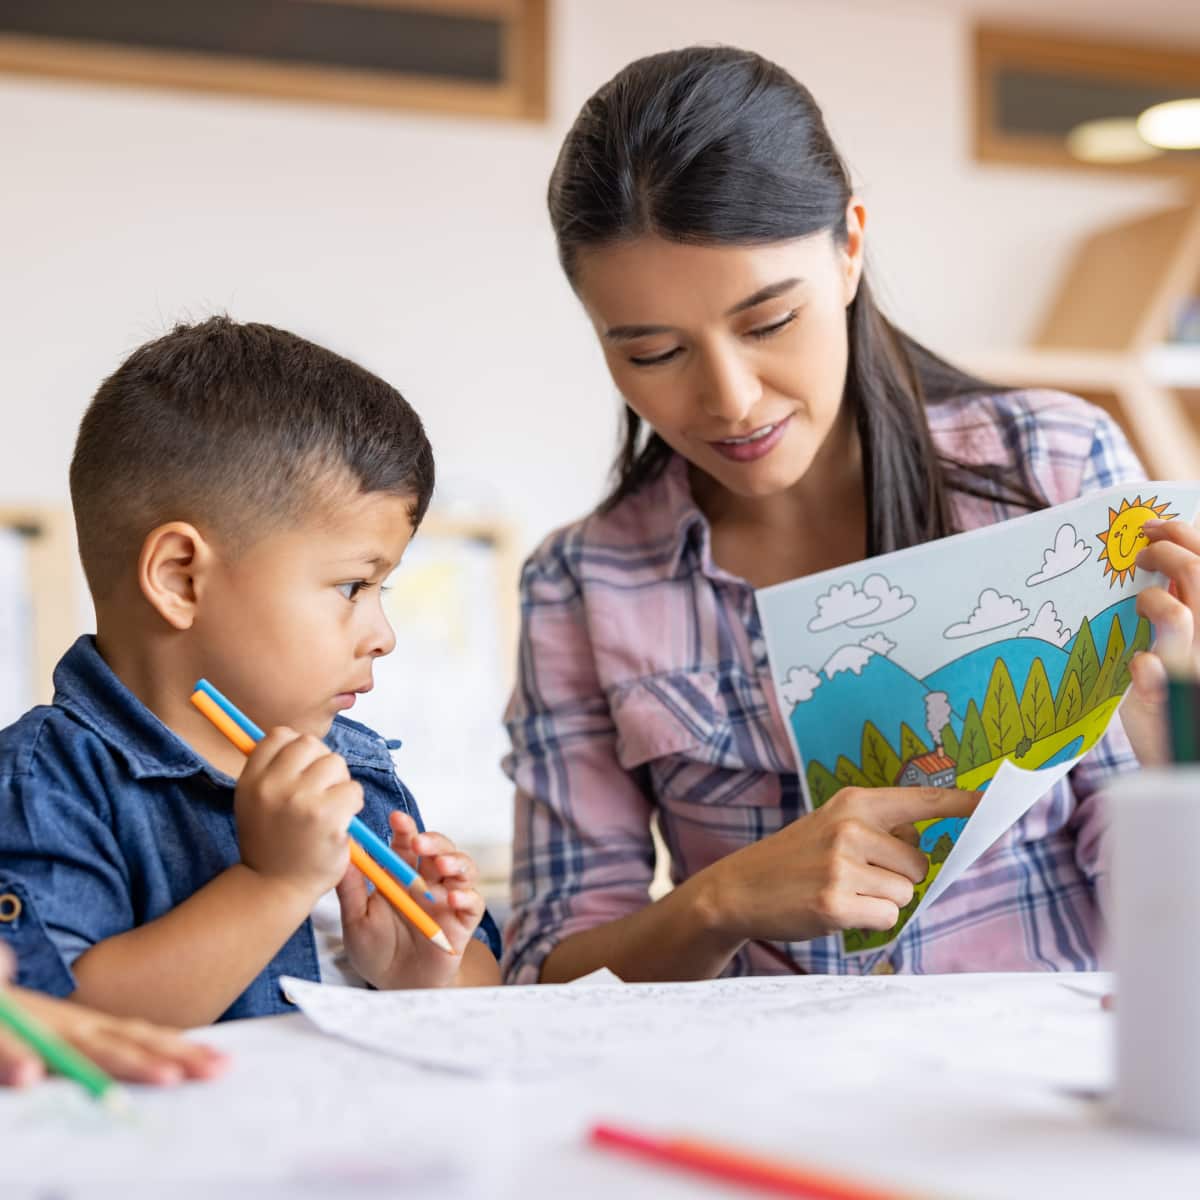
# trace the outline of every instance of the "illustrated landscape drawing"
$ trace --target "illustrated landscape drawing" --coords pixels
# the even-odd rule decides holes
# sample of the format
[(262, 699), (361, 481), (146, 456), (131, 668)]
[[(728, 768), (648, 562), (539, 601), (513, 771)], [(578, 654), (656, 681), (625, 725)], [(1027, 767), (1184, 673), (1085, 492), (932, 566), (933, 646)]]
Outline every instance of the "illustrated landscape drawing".
[[(818, 808), (844, 787), (926, 786), (988, 791), (972, 819), (923, 822), (920, 845), (930, 859), (929, 873), (893, 929), (883, 933), (850, 930), (842, 935), (847, 954), (877, 950), (893, 941), (929, 895), (931, 902), (1103, 736), (1130, 682), (1130, 660), (1152, 645), (1152, 629), (1136, 612), (1136, 594), (1162, 580), (1136, 567), (1137, 554), (1148, 544), (1141, 526), (1149, 519), (1193, 521), (1200, 501), (1200, 484), (1154, 483), (1135, 488), (1120, 486), (1041, 512), (762, 590), (758, 597), (777, 694), (790, 731), (809, 809)], [(965, 831), (975, 825), (990, 832), (986, 844)]]

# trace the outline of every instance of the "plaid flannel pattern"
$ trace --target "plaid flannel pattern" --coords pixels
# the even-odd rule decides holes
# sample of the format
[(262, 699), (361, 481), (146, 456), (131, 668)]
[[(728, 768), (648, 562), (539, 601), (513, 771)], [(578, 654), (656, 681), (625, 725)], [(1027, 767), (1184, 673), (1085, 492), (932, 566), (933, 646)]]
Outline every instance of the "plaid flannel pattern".
[[(503, 765), (516, 788), (512, 917), (505, 934), (504, 970), (508, 982), (535, 983), (545, 957), (561, 939), (644, 907), (655, 864), (650, 820), (657, 818), (677, 882), (803, 815), (803, 798), (783, 717), (778, 710), (752, 587), (713, 564), (707, 522), (692, 501), (684, 461), (675, 459), (661, 478), (607, 514), (595, 514), (550, 536), (526, 563), (521, 584), (522, 628), (517, 682), (506, 716), (512, 748)], [(918, 972), (1096, 969), (1102, 931), (1098, 889), (1105, 867), (1105, 823), (1096, 794), (1110, 776), (1137, 765), (1118, 718), (1098, 745), (918, 919), (910, 923), (883, 958), (887, 970)], [(1049, 503), (1061, 503), (1113, 484), (1144, 481), (1144, 472), (1120, 430), (1105, 413), (1073, 397), (1044, 390), (973, 395), (929, 408), (930, 427), (940, 452), (970, 463), (1023, 463)], [(787, 972), (858, 973), (879, 965), (879, 956), (845, 956), (837, 935), (800, 942), (745, 945), (727, 968), (732, 975)], [(1020, 514), (995, 501), (955, 496), (958, 527), (970, 530)]]

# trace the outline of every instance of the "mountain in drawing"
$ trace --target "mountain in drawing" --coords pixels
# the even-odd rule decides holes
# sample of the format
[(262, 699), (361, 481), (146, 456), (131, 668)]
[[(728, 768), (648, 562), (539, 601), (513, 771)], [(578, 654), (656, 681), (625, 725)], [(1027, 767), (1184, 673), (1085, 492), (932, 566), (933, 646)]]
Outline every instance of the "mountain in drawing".
[(953, 712), (961, 719), (965, 718), (969, 702), (973, 700), (981, 707), (998, 656), (1004, 659), (1018, 695), (1022, 694), (1034, 659), (1041, 659), (1051, 688), (1056, 691), (1068, 661), (1069, 651), (1037, 637), (1011, 637), (999, 642), (992, 642), (953, 660), (925, 677), (924, 683), (930, 690), (947, 692)]
[(821, 681), (811, 700), (793, 706), (791, 721), (797, 744), (804, 759), (818, 758), (832, 769), (840, 755), (857, 764), (861, 761), (864, 721), (870, 721), (892, 746), (900, 746), (902, 722), (927, 741), (925, 701), (926, 688), (921, 681), (882, 654), (872, 654), (858, 673), (850, 669), (838, 670), (830, 678), (823, 669), (819, 674)]

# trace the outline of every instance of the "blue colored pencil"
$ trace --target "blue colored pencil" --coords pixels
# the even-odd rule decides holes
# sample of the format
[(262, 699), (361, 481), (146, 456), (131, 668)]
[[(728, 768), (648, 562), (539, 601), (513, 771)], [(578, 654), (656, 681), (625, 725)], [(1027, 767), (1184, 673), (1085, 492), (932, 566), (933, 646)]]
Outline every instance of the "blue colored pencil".
[[(431, 901), (435, 898), (427, 889), (423, 877), (401, 858), (381, 839), (357, 817), (352, 817), (348, 832), (369, 854), (407, 887), (420, 882), (426, 898)], [(255, 742), (261, 741), (265, 735), (263, 730), (259, 727), (216, 688), (205, 679), (197, 681), (195, 689), (204, 693)]]

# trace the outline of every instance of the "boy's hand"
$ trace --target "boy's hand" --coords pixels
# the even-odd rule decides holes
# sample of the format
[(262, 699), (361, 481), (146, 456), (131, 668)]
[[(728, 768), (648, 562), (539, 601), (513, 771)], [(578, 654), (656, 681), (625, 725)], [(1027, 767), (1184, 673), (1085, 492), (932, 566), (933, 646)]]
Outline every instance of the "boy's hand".
[(381, 990), (444, 986), (454, 982), (462, 966), (462, 957), (484, 913), (484, 901), (474, 887), (478, 872), (472, 859), (441, 834), (428, 832), (419, 835), (412, 817), (394, 811), (390, 818), (393, 850), (423, 874), (435, 901), (422, 905), (441, 927), (456, 952), (452, 956), (437, 948), (377, 892), (368, 892), (365, 878), (351, 864), (338, 888), (345, 944), (352, 966), (369, 982)]
[(310, 905), (345, 875), (349, 856), (347, 831), (351, 818), (363, 807), (362, 785), (351, 779), (346, 762), (317, 738), (282, 727), (271, 730), (249, 757), (236, 788), (234, 808), (242, 862), (262, 877), (285, 883)]

